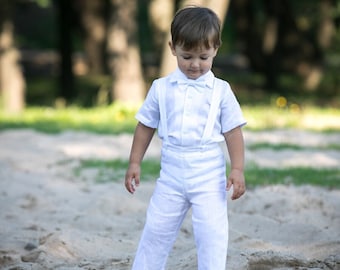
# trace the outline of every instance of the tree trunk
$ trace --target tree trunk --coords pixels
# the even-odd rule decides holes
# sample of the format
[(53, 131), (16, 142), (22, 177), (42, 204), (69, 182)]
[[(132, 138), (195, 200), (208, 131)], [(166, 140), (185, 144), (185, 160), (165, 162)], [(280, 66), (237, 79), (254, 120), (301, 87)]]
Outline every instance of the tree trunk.
[(282, 7), (281, 0), (265, 0), (266, 22), (264, 28), (263, 40), (262, 47), (263, 55), (264, 53), (265, 66), (264, 70), (266, 79), (266, 83), (265, 88), (271, 90), (275, 90), (278, 88), (279, 66), (279, 53), (278, 49), (279, 37), (279, 29), (281, 21), (280, 16), (280, 11)]
[(238, 1), (231, 1), (231, 8), (233, 12), (233, 15), (235, 22), (237, 41), (236, 41), (238, 49), (241, 54), (245, 54), (249, 60), (250, 66), (256, 70), (263, 70), (264, 65), (263, 60), (263, 53), (261, 49), (262, 39), (261, 41), (260, 36), (257, 32), (256, 23), (254, 12), (255, 8), (253, 7), (254, 1), (248, 0), (240, 0)]
[(163, 51), (162, 49), (164, 44), (168, 42), (168, 34), (170, 27), (171, 21), (173, 17), (175, 8), (175, 1), (171, 0), (151, 0), (149, 6), (148, 10), (151, 26), (153, 31), (153, 35), (154, 41), (157, 49), (157, 54), (159, 54)]
[(321, 82), (322, 78), (324, 75), (324, 65), (323, 52), (330, 47), (332, 39), (336, 33), (336, 29), (335, 24), (333, 20), (333, 15), (332, 13), (335, 6), (335, 1), (329, 0), (320, 0), (320, 22), (318, 31), (317, 36), (317, 40), (318, 44), (317, 44), (319, 51), (319, 61), (314, 61), (317, 63), (312, 63), (305, 73), (304, 76), (304, 87), (309, 91), (313, 91), (317, 89)]
[(19, 113), (24, 109), (25, 99), (25, 80), (19, 63), (20, 55), (18, 51), (13, 44), (13, 25), (10, 19), (10, 11), (11, 5), (10, 1), (3, 1), (0, 7), (0, 97), (3, 103), (4, 110), (10, 113)]
[[(179, 3), (182, 8), (189, 5), (194, 5), (207, 7), (213, 10), (217, 15), (221, 21), (221, 27), (223, 27), (224, 20), (227, 13), (228, 8), (230, 0), (198, 0), (194, 1), (190, 0), (183, 0)], [(171, 39), (170, 27), (171, 21), (169, 23), (168, 35), (164, 43), (163, 48), (163, 52), (161, 65), (160, 72), (160, 76), (164, 76), (175, 70), (177, 66), (176, 58), (172, 56), (168, 43)]]
[(136, 14), (137, 0), (111, 0), (111, 6), (112, 10), (108, 30), (108, 43), (107, 47), (109, 68), (110, 68), (113, 80), (112, 88), (112, 92), (114, 100), (126, 103), (139, 104), (144, 100), (145, 94), (145, 85), (142, 73), (142, 68), (137, 33)]
[(330, 47), (332, 40), (332, 39), (336, 33), (336, 28), (334, 18), (334, 11), (336, 7), (335, 2), (337, 1), (331, 0), (321, 0), (320, 3), (320, 15), (321, 13), (320, 23), (318, 31), (318, 41), (319, 45), (322, 49), (326, 49)]
[(106, 34), (105, 9), (106, 8), (105, 1), (101, 0), (85, 0), (81, 2), (81, 21), (85, 36), (84, 45), (90, 73), (96, 74), (100, 74), (104, 73), (105, 68), (104, 60), (105, 42)]
[(71, 101), (76, 95), (76, 91), (74, 85), (74, 79), (72, 57), (72, 37), (71, 39), (72, 31), (72, 1), (66, 0), (58, 0), (54, 2), (56, 2), (58, 6), (59, 20), (58, 24), (59, 26), (59, 48), (61, 60), (60, 69), (60, 74), (59, 81), (60, 83), (59, 96), (67, 101)]

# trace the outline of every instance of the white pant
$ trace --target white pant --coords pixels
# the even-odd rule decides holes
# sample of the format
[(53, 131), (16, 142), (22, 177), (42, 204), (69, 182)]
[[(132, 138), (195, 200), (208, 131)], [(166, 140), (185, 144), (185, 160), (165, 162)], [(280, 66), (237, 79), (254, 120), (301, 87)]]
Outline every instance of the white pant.
[(190, 207), (192, 208), (192, 220), (197, 252), (199, 270), (225, 270), (227, 253), (228, 231), (226, 188), (225, 159), (221, 149), (217, 146), (211, 150), (205, 151), (195, 151), (183, 152), (176, 149), (165, 147), (162, 151), (161, 173), (147, 211), (146, 222), (133, 265), (133, 270), (164, 270), (167, 259), (183, 220)]

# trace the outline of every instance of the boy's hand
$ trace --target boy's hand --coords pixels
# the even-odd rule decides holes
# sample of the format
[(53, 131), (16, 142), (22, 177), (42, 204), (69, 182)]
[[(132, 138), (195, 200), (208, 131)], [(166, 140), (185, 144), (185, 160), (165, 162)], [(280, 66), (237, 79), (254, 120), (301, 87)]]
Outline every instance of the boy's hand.
[(231, 199), (234, 200), (235, 200), (241, 197), (245, 192), (246, 187), (245, 186), (245, 180), (244, 176), (243, 171), (236, 169), (232, 169), (228, 178), (227, 185), (227, 190), (228, 192), (233, 185), (233, 193)]
[(138, 187), (140, 182), (140, 165), (134, 164), (130, 164), (125, 176), (125, 186), (128, 191), (132, 194), (136, 191), (136, 187)]

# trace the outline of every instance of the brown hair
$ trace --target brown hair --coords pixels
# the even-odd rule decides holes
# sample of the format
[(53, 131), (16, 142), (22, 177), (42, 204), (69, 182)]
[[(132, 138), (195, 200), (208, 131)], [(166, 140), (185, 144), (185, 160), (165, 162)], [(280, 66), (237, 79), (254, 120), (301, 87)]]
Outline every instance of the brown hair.
[(203, 46), (208, 49), (212, 46), (216, 49), (221, 45), (220, 28), (220, 21), (215, 13), (211, 10), (207, 8), (203, 7), (187, 7), (180, 10), (176, 13), (172, 22), (171, 27), (172, 42), (173, 46), (178, 45), (183, 46), (187, 50)]

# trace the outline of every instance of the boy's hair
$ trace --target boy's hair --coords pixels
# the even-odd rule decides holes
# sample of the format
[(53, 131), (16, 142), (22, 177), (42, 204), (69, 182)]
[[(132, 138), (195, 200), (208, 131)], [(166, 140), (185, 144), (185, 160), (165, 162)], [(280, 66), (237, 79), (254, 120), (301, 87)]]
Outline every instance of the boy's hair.
[(187, 7), (178, 11), (175, 15), (171, 25), (171, 30), (172, 42), (173, 46), (180, 45), (178, 46), (183, 46), (184, 49), (188, 50), (199, 47), (204, 47), (208, 50), (212, 45), (216, 50), (221, 44), (220, 30), (221, 31), (220, 21), (216, 14), (211, 10), (207, 8), (203, 7), (198, 7)]

